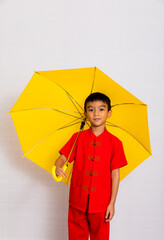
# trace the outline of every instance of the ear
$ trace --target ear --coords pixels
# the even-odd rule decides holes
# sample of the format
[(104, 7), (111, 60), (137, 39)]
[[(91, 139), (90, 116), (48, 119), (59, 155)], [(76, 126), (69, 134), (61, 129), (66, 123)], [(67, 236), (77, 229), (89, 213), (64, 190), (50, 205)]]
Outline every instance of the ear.
[(84, 112), (84, 117), (87, 118), (87, 114), (88, 113)]
[(112, 110), (109, 110), (108, 113), (108, 118), (110, 118), (112, 114)]

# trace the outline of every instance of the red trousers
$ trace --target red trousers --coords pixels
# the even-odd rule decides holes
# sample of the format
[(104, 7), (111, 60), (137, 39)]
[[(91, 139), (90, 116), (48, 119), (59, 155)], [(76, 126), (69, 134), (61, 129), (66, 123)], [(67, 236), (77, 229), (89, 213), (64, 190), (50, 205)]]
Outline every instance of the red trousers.
[(69, 240), (88, 240), (90, 235), (90, 240), (109, 240), (110, 225), (110, 221), (108, 222), (105, 221), (105, 212), (97, 213), (88, 213), (88, 209), (89, 197), (88, 198), (87, 205), (85, 213), (79, 210), (74, 208), (70, 205), (69, 204), (68, 217), (68, 230)]

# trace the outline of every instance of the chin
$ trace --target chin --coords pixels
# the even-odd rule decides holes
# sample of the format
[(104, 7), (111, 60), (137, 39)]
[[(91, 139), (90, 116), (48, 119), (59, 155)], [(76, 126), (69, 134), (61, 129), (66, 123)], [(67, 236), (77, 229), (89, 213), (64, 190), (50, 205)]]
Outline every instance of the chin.
[(98, 127), (102, 125), (103, 124), (92, 124), (92, 126)]

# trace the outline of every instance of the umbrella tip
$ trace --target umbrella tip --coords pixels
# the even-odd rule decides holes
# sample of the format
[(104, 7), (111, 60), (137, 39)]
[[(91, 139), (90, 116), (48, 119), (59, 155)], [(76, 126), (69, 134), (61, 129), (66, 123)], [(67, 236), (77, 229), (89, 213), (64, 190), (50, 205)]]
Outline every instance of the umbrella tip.
[(39, 72), (37, 71), (32, 71), (35, 73), (39, 74)]

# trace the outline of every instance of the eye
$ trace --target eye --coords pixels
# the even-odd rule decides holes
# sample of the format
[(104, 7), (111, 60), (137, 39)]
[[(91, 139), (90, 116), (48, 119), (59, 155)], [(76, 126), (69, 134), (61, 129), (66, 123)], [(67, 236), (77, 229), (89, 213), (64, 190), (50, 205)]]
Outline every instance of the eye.
[(92, 109), (87, 110), (90, 112), (94, 110)]
[(101, 108), (100, 111), (104, 111), (104, 108)]

